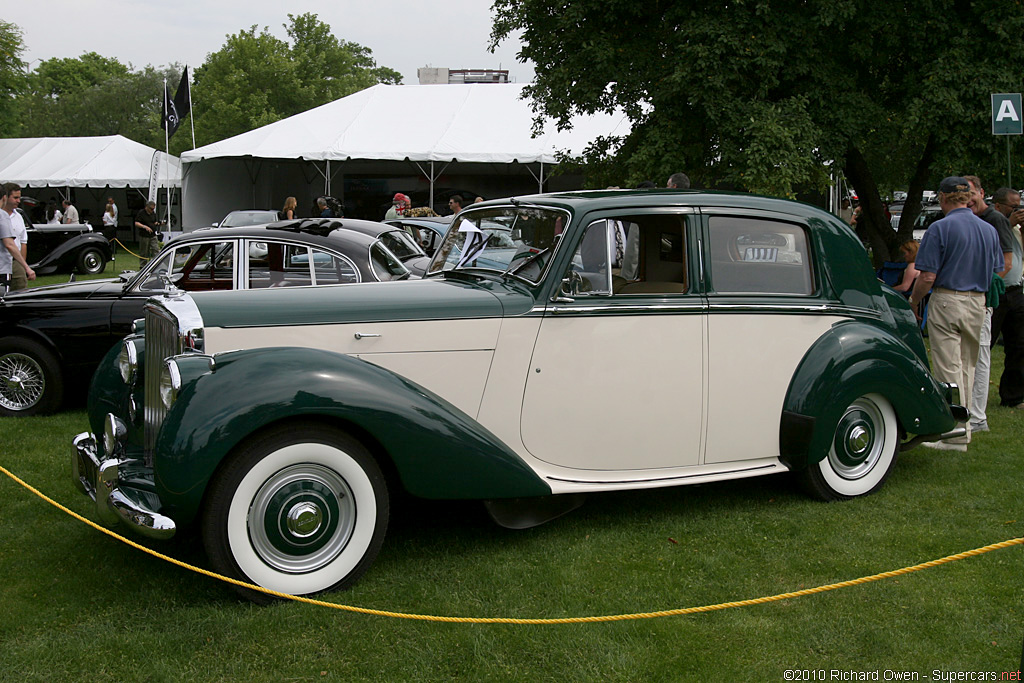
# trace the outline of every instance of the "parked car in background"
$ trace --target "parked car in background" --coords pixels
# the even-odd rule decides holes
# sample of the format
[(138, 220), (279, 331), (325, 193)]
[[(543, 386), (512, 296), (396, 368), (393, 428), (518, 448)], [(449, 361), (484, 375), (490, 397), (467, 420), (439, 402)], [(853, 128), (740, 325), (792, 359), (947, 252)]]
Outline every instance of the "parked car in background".
[(238, 227), (254, 225), (264, 225), (278, 221), (279, 212), (272, 210), (265, 210), (251, 209), (249, 210), (237, 210), (229, 212), (220, 222), (216, 223), (213, 227)]
[(938, 203), (930, 203), (922, 206), (921, 211), (914, 223), (913, 230), (913, 239), (920, 241), (923, 237), (924, 233), (931, 224), (943, 217), (943, 213)]
[(113, 259), (112, 247), (106, 237), (86, 223), (74, 224), (33, 224), (24, 210), (18, 209), (26, 225), (28, 237), (28, 261), (37, 275), (47, 275), (59, 272), (71, 272), (76, 271), (83, 274), (98, 274), (105, 270), (107, 262)]
[(496, 522), (513, 529), (534, 526), (575, 508), (586, 494), (711, 482), (795, 471), (815, 496), (832, 501), (871, 494), (888, 478), (900, 450), (965, 432), (957, 389), (933, 379), (917, 321), (903, 297), (878, 282), (862, 244), (840, 218), (805, 204), (741, 194), (646, 190), (538, 195), (481, 203), (461, 212), (434, 255), (426, 279), (392, 286), (349, 285), (342, 294), (327, 288), (165, 295), (146, 303), (144, 324), (107, 356), (96, 373), (90, 395), (89, 428), (74, 439), (73, 482), (95, 501), (98, 518), (158, 539), (198, 531), (215, 571), (278, 591), (300, 595), (347, 587), (369, 568), (385, 539), (391, 498), (401, 492), (431, 499), (480, 499)]
[(142, 271), (123, 273), (119, 278), (86, 281), (33, 288), (9, 294), (0, 310), (0, 416), (26, 416), (58, 410), (65, 398), (84, 398), (90, 378), (105, 353), (131, 331), (132, 321), (141, 317), (146, 299), (171, 287), (193, 293), (221, 290), (272, 289), (276, 292), (286, 287), (306, 287), (407, 279), (412, 274), (379, 239), (337, 227), (337, 221), (317, 219), (238, 228), (219, 228), (192, 232), (172, 240)]
[(427, 255), (432, 256), (451, 224), (454, 216), (450, 215), (439, 217), (423, 217), (419, 218), (405, 217), (385, 221), (385, 223), (403, 228), (414, 237)]

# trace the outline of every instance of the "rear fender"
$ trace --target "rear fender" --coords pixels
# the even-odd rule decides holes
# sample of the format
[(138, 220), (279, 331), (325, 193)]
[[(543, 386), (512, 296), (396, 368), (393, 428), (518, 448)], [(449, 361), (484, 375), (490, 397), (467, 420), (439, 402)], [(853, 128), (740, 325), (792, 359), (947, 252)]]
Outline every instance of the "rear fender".
[(157, 440), (154, 467), (158, 494), (176, 519), (184, 522), (196, 515), (206, 486), (222, 461), (244, 439), (284, 420), (308, 418), (329, 421), (343, 428), (355, 426), (376, 440), (389, 455), (404, 487), (414, 495), (429, 498), (502, 498), (550, 495), (551, 489), (513, 451), (477, 422), (438, 395), (394, 373), (356, 358), (321, 350), (291, 347), (254, 349), (217, 355), (215, 368), (185, 384), (167, 416)]
[(956, 424), (945, 397), (945, 390), (932, 376), (928, 368), (914, 352), (898, 338), (876, 326), (854, 321), (839, 323), (819, 338), (805, 355), (791, 381), (785, 400), (780, 432), (780, 458), (793, 470), (821, 461), (828, 453), (836, 424), (845, 410), (854, 400), (868, 393), (879, 393), (891, 401), (903, 431), (917, 434), (940, 434), (952, 429)]

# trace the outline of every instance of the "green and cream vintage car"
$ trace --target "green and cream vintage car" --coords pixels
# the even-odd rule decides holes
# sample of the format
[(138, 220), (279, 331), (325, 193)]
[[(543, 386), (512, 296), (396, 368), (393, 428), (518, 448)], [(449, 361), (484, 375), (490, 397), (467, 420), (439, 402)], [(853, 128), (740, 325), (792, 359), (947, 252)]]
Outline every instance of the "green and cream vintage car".
[(199, 530), (215, 570), (283, 593), (306, 594), (349, 586), (371, 565), (384, 539), (391, 498), (400, 491), (432, 499), (480, 499), (498, 523), (515, 529), (540, 524), (578, 505), (584, 494), (709, 482), (793, 471), (805, 479), (812, 493), (831, 501), (870, 494), (886, 480), (899, 450), (964, 432), (957, 388), (932, 379), (917, 322), (902, 297), (878, 282), (863, 248), (848, 226), (824, 211), (798, 203), (747, 195), (673, 191), (556, 193), (486, 202), (460, 213), (440, 245), (423, 281), (268, 291), (213, 292), (199, 298), (176, 292), (151, 299), (133, 334), (107, 356), (94, 377), (89, 400), (91, 432), (76, 436), (72, 461), (76, 485), (96, 500), (98, 517), (160, 539), (182, 529)]

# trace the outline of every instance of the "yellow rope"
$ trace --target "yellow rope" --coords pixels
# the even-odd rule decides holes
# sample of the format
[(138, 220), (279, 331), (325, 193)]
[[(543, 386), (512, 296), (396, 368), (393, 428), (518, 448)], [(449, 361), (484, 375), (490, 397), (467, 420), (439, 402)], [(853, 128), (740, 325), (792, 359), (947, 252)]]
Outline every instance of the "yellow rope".
[(127, 252), (133, 256), (140, 258), (144, 258), (136, 254), (130, 250), (122, 243), (116, 238), (112, 240), (119, 245)]
[(188, 570), (238, 586), (288, 600), (355, 613), (412, 620), (452, 623), (538, 625), (606, 622), (647, 619), (701, 613), (761, 604), (810, 595), (908, 574), (1001, 549), (1024, 544), (1024, 537), (1015, 538), (900, 569), (831, 584), (764, 597), (693, 607), (638, 613), (582, 617), (548, 618), (468, 617), (455, 617), (386, 611), (334, 603), (282, 593), (251, 584), (196, 567), (143, 546), (119, 535), (85, 518), (48, 497), (0, 465), (0, 472), (50, 504), (82, 522), (134, 548)]

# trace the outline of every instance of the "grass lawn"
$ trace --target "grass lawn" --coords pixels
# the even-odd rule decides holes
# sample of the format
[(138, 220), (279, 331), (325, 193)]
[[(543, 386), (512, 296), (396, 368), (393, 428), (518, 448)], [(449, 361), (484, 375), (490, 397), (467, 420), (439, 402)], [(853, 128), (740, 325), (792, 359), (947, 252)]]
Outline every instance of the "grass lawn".
[[(437, 680), (784, 681), (786, 670), (823, 670), (830, 681), (832, 669), (861, 672), (913, 671), (927, 681), (934, 671), (1017, 672), (1024, 638), (1024, 547), (1017, 546), (921, 572), (808, 597), (705, 614), (638, 621), (553, 626), (459, 625), (405, 621), (290, 603), (261, 608), (239, 600), (228, 586), (150, 557), (73, 520), (0, 474), (0, 681), (432, 681)], [(406, 501), (396, 508), (379, 560), (353, 589), (325, 599), (377, 609), (457, 616), (564, 617), (651, 611), (760, 597), (904, 567), (1024, 534), (1024, 414), (999, 407), (997, 395), (989, 406), (990, 433), (977, 434), (967, 455), (918, 448), (902, 455), (881, 492), (855, 501), (827, 504), (808, 498), (786, 475), (711, 485), (592, 496), (580, 510), (537, 529), (510, 532), (492, 524), (478, 503)], [(70, 438), (87, 427), (84, 411), (46, 417), (0, 420), (0, 464), (79, 513), (95, 519), (90, 502), (74, 490), (69, 473)], [(192, 564), (208, 567), (197, 538), (184, 533), (169, 543), (149, 545)], [(997, 381), (1004, 354), (997, 346), (992, 377)]]
[[(138, 271), (138, 258), (126, 252), (122, 246), (112, 243), (115, 250), (115, 259), (114, 263), (108, 262), (103, 273), (95, 275), (89, 275), (75, 274), (76, 281), (117, 277), (120, 272), (125, 270)], [(38, 276), (36, 280), (29, 283), (30, 287), (67, 283), (71, 277), (70, 273), (59, 273), (50, 275)], [(138, 254), (138, 248), (135, 242), (125, 242), (123, 246)]]

